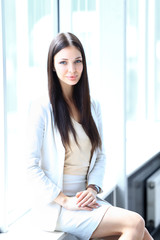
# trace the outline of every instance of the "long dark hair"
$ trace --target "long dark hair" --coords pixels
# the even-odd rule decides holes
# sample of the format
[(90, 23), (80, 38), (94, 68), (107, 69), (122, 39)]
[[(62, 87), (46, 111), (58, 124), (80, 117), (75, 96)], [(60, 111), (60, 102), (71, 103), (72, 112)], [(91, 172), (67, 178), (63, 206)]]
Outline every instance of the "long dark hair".
[(47, 67), (48, 75), (48, 86), (49, 96), (53, 111), (55, 124), (57, 126), (61, 136), (62, 142), (64, 146), (69, 145), (69, 132), (73, 132), (72, 133), (77, 143), (76, 133), (71, 120), (70, 115), (69, 107), (64, 98), (59, 80), (55, 71), (53, 71), (54, 65), (54, 57), (58, 52), (66, 47), (70, 46), (74, 46), (81, 52), (83, 64), (83, 69), (81, 77), (78, 83), (73, 86), (73, 100), (75, 105), (79, 111), (80, 115), (80, 122), (84, 130), (88, 136), (91, 142), (92, 146), (92, 153), (97, 147), (101, 147), (101, 139), (91, 113), (91, 106), (89, 88), (88, 77), (87, 72), (86, 59), (83, 47), (79, 40), (74, 34), (70, 33), (59, 33), (56, 37), (51, 43), (49, 48), (48, 57)]

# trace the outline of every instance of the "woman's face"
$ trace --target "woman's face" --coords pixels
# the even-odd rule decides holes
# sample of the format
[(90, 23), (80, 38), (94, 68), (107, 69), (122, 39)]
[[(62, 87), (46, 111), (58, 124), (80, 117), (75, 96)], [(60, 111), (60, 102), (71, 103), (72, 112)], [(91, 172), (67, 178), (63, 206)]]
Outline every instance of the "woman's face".
[(61, 86), (69, 85), (72, 86), (78, 83), (79, 79), (80, 80), (83, 69), (83, 64), (81, 52), (74, 46), (69, 46), (59, 51), (54, 57), (54, 68), (56, 72), (60, 82)]

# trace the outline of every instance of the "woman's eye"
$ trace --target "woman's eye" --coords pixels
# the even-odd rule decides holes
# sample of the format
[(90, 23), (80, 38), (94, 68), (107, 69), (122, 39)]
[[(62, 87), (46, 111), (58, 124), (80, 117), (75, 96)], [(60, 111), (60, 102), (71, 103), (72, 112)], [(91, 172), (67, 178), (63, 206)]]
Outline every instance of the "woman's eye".
[(61, 61), (60, 64), (65, 65), (68, 63), (65, 61)]
[(76, 60), (76, 63), (82, 63), (82, 60)]

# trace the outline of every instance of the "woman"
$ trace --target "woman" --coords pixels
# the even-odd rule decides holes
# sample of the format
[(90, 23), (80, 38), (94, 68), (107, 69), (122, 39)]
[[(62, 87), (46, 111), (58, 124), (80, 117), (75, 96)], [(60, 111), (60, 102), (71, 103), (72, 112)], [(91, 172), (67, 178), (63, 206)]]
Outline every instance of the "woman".
[(86, 240), (92, 238), (120, 239), (127, 240), (150, 240), (152, 238), (145, 228), (143, 219), (136, 213), (115, 207), (97, 197), (98, 193), (102, 192), (103, 178), (105, 171), (105, 154), (103, 145), (102, 130), (100, 107), (98, 103), (90, 99), (86, 62), (85, 55), (82, 45), (78, 38), (74, 35), (70, 33), (60, 33), (51, 43), (48, 55), (48, 82), (49, 98), (38, 101), (32, 105), (30, 112), (30, 119), (28, 131), (29, 135), (28, 158), (28, 170), (34, 192), (36, 199), (35, 203), (37, 207), (36, 218), (45, 230), (52, 231), (56, 230), (61, 231), (68, 232), (75, 235), (80, 239)]

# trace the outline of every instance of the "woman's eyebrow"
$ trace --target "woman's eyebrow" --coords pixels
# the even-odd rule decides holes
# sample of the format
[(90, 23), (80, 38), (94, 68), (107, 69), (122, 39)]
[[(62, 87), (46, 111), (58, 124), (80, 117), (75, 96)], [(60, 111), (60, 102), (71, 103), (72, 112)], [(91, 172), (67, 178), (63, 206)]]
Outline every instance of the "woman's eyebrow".
[[(79, 56), (74, 59), (83, 59), (81, 58), (83, 57)], [(67, 58), (61, 58), (61, 60), (70, 60)]]
[(60, 58), (60, 60), (69, 60), (66, 58)]

